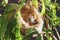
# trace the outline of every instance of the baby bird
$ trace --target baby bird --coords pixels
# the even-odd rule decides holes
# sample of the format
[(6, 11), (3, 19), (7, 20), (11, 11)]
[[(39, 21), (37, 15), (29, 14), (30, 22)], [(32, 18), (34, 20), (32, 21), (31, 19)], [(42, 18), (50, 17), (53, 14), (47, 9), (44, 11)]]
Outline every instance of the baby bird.
[(38, 32), (38, 33), (42, 33), (43, 23), (44, 23), (42, 17), (41, 18), (40, 14), (35, 6), (30, 3), (27, 4), (26, 4), (22, 7), (21, 11), (22, 17), (23, 19), (21, 21), (22, 23), (25, 27), (25, 29), (31, 28), (35, 28)]

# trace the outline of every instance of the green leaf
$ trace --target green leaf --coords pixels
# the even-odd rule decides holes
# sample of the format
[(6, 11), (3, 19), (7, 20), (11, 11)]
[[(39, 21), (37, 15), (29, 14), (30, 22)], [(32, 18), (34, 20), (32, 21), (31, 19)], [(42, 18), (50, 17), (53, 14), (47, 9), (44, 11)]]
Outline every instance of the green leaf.
[(2, 3), (3, 6), (6, 6), (8, 4), (8, 0), (3, 0)]
[[(6, 40), (11, 39), (13, 39), (11, 38), (15, 36), (11, 36), (11, 33), (15, 34), (13, 33), (15, 32), (12, 32), (15, 27), (16, 29), (16, 20), (13, 15), (10, 19), (9, 21), (8, 19), (9, 22), (7, 26), (7, 30), (5, 34), (5, 38)], [(9, 4), (11, 5), (7, 5), (4, 12), (3, 16), (7, 19), (8, 15), (9, 17), (12, 12), (15, 16), (15, 11), (19, 8), (17, 4)]]
[(1, 22), (0, 27), (0, 38), (4, 35), (7, 29), (7, 27), (8, 21), (5, 17), (1, 16), (0, 21)]
[(21, 11), (22, 6), (23, 7), (26, 0), (22, 0), (20, 4), (20, 7), (19, 7)]
[(20, 31), (21, 23), (20, 21), (21, 17), (20, 10), (17, 10), (15, 14), (16, 18), (16, 23), (17, 21), (16, 28), (15, 35), (16, 39), (14, 40), (23, 40), (23, 37)]
[(36, 39), (37, 40), (42, 40), (41, 35), (39, 33)]
[(28, 30), (27, 28), (26, 34), (27, 35), (25, 35), (23, 40), (31, 40), (33, 34), (36, 34), (37, 36), (37, 31), (33, 28), (29, 28)]
[(12, 39), (10, 40), (15, 40), (14, 30), (16, 27), (16, 19), (13, 17), (8, 21), (7, 30), (5, 34), (5, 40)]
[(16, 28), (15, 35), (16, 39), (14, 40), (22, 40), (23, 38), (22, 34), (20, 33), (20, 29), (18, 28)]
[(43, 0), (41, 0), (42, 4), (41, 16), (43, 16), (45, 13), (45, 5)]
[(59, 10), (60, 8), (60, 4), (56, 3), (56, 6)]
[(44, 0), (45, 5), (46, 4), (49, 4), (51, 0)]
[(52, 18), (52, 14), (53, 15), (51, 11), (50, 9), (50, 11), (46, 10), (46, 14), (51, 18)]
[(37, 8), (38, 8), (38, 1), (36, 0), (32, 0), (32, 4)]
[(57, 26), (60, 25), (60, 18), (58, 17), (54, 18), (51, 18), (52, 24), (53, 26)]
[(7, 5), (6, 7), (3, 15), (7, 18), (9, 15), (13, 13), (14, 15), (14, 12), (20, 7), (16, 4), (9, 4), (11, 5)]
[(33, 28), (29, 28), (26, 32), (27, 33), (26, 36), (31, 34), (37, 31)]

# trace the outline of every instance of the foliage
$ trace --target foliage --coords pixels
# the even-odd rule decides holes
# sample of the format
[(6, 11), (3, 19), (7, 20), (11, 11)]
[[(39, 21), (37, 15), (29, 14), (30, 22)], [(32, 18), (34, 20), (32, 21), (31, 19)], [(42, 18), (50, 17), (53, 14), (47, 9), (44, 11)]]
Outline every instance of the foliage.
[(6, 27), (7, 29), (8, 20), (3, 16), (1, 17), (0, 18), (0, 22), (1, 22), (0, 26), (0, 30), (1, 34), (0, 32), (0, 39), (3, 35), (4, 38), (3, 34), (5, 34), (6, 29), (7, 31)]
[[(0, 16), (0, 40), (31, 40), (32, 37), (32, 35), (36, 34), (37, 35), (36, 40), (42, 40), (42, 37), (41, 34), (38, 33), (33, 27), (32, 29), (29, 29), (26, 31), (27, 32), (26, 35), (23, 35), (21, 34), (20, 28), (23, 25), (21, 24), (20, 19), (21, 19), (21, 14), (20, 11), (22, 7), (24, 6), (24, 4), (26, 2), (26, 0), (22, 0), (20, 4), (8, 4), (8, 2), (9, 0), (4, 0), (0, 3), (1, 5), (0, 6), (3, 6), (5, 9), (4, 9), (4, 12), (3, 12), (4, 14), (2, 16)], [(53, 33), (53, 28), (56, 28), (57, 26), (60, 26), (60, 17), (57, 16), (56, 12), (57, 13), (56, 7), (57, 9), (60, 9), (60, 5), (56, 2), (57, 0), (54, 1), (54, 2), (51, 2), (51, 0), (40, 0), (40, 2), (36, 0), (32, 0), (33, 5), (36, 6), (37, 8), (39, 8), (39, 5), (38, 5), (40, 3), (41, 5), (40, 6), (42, 6), (40, 14), (42, 17), (45, 16), (44, 19), (46, 21), (48, 20), (47, 25), (49, 25), (48, 28), (46, 28), (47, 26), (45, 26), (46, 24), (44, 24), (43, 30), (45, 33), (46, 36), (45, 36), (47, 38), (47, 40), (53, 40), (53, 35), (55, 34)], [(16, 16), (14, 17), (14, 16)], [(41, 2), (41, 3), (40, 2)], [(1, 9), (0, 9), (1, 10)], [(46, 20), (45, 19), (46, 19)], [(43, 34), (43, 33), (42, 34)], [(50, 35), (49, 35), (50, 34)], [(43, 35), (44, 36), (44, 35)]]

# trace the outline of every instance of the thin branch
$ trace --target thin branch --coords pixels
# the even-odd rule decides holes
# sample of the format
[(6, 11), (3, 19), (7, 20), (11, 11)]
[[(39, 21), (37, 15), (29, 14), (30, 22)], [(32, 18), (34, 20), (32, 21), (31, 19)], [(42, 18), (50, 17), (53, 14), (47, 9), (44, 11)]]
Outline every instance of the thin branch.
[(60, 40), (60, 36), (57, 29), (54, 27), (55, 30), (59, 40)]
[[(46, 7), (45, 8), (45, 9), (49, 11), (51, 10)], [(43, 6), (41, 5), (43, 4), (39, 3), (40, 6)]]
[(52, 37), (55, 39), (53, 40), (57, 40), (57, 39), (53, 34)]
[(44, 40), (43, 35), (42, 33), (41, 35), (41, 39)]

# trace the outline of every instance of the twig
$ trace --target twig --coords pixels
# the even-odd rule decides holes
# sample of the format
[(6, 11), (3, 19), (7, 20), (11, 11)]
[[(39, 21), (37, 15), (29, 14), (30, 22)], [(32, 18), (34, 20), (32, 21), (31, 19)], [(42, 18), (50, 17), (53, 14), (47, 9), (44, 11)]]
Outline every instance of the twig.
[(59, 40), (60, 40), (60, 36), (56, 28), (54, 27), (55, 30)]
[(53, 34), (52, 37), (55, 39), (53, 40), (57, 40), (57, 39)]
[(50, 36), (54, 38), (54, 40), (58, 40), (57, 39), (51, 32), (49, 32)]
[(41, 39), (44, 40), (43, 35), (42, 33), (41, 35)]
[[(46, 6), (45, 8), (46, 10), (50, 11)], [(39, 3), (40, 6), (43, 6), (41, 5), (43, 4)]]

